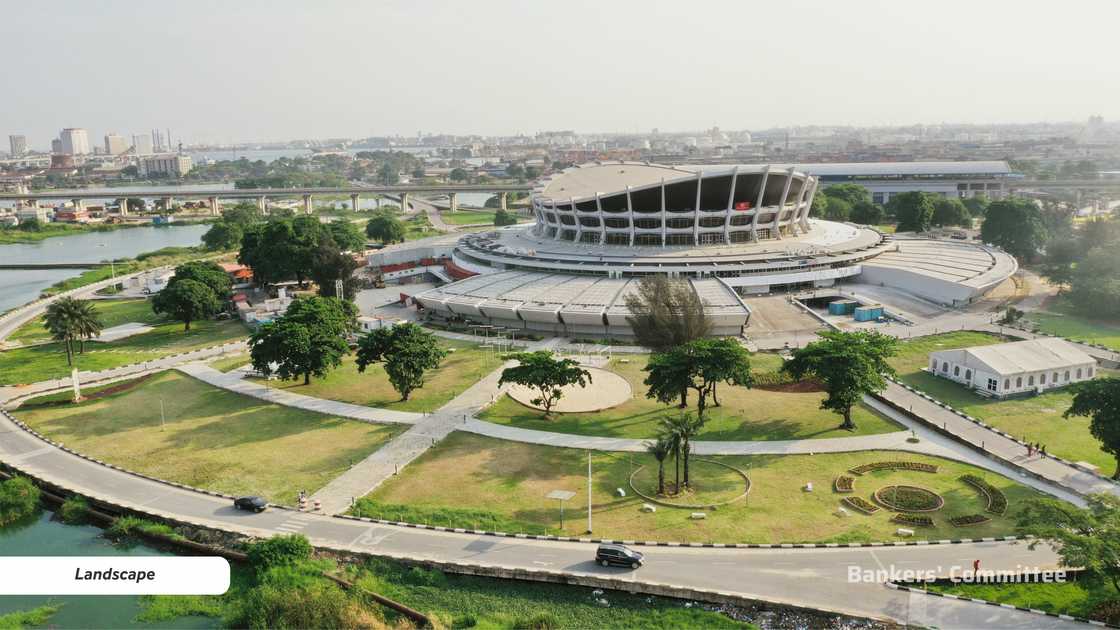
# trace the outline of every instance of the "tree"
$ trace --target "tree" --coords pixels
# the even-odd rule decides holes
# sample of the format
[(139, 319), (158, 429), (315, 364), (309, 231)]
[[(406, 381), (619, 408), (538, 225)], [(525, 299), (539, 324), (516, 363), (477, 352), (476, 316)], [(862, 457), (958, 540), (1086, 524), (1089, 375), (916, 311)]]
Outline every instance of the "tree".
[(454, 182), (463, 182), (469, 180), (469, 175), (465, 169), (459, 168), (455, 168), (450, 171), (449, 175), (449, 179)]
[(698, 418), (703, 420), (709, 398), (715, 398), (716, 385), (721, 382), (750, 388), (753, 381), (750, 370), (749, 352), (733, 339), (698, 339), (652, 355), (644, 369), (647, 373), (644, 383), (648, 388), (646, 396), (667, 404), (681, 398), (681, 408), (687, 405), (687, 398), (681, 395), (682, 391), (694, 390), (697, 395)]
[(866, 225), (876, 225), (882, 223), (884, 218), (884, 210), (880, 205), (869, 202), (861, 201), (853, 205), (850, 214), (850, 220), (855, 223)]
[(513, 383), (537, 390), (539, 395), (530, 401), (533, 405), (543, 407), (545, 417), (549, 416), (553, 406), (563, 397), (562, 387), (573, 385), (586, 386), (592, 381), (591, 374), (572, 359), (556, 359), (550, 351), (542, 351), (524, 352), (511, 354), (507, 358), (518, 361), (518, 365), (504, 369), (497, 384)]
[(850, 206), (854, 206), (860, 202), (871, 203), (872, 199), (870, 191), (866, 188), (858, 184), (850, 183), (833, 184), (823, 189), (823, 194), (827, 196), (831, 199), (842, 199), (847, 202)]
[(999, 246), (1009, 253), (1023, 260), (1029, 260), (1034, 257), (1046, 241), (1047, 235), (1038, 206), (1032, 200), (1016, 198), (1007, 198), (990, 203), (981, 228), (981, 236), (984, 242)]
[(825, 195), (828, 197), (827, 205), (823, 210), (821, 216), (826, 219), (836, 221), (848, 221), (852, 210), (852, 204), (842, 197), (833, 197)]
[(260, 221), (261, 219), (260, 210), (258, 206), (252, 203), (242, 201), (223, 209), (222, 214), (222, 222), (232, 225), (240, 226), (243, 229), (247, 226)]
[(294, 566), (303, 561), (310, 559), (313, 549), (306, 537), (299, 534), (275, 535), (267, 539), (249, 543), (246, 548), (249, 564), (259, 572), (273, 567), (284, 566)]
[(20, 476), (14, 476), (0, 483), (0, 526), (10, 523), (34, 514), (38, 508), (41, 493), (39, 488), (28, 478)]
[(80, 300), (70, 297), (63, 297), (51, 303), (47, 307), (44, 319), (44, 326), (55, 340), (62, 342), (66, 351), (68, 365), (73, 366), (73, 341), (88, 339), (98, 335), (102, 328), (102, 322), (93, 306), (92, 302)]
[(1069, 297), (1082, 314), (1113, 314), (1120, 313), (1120, 258), (1112, 248), (1100, 247), (1088, 252), (1084, 259), (1077, 263), (1071, 274)]
[(668, 435), (662, 435), (653, 440), (646, 442), (647, 452), (652, 455), (658, 464), (658, 474), (657, 495), (665, 495), (664, 468), (665, 461), (673, 451), (673, 441)]
[(1018, 524), (1024, 534), (1036, 536), (1030, 547), (1045, 541), (1052, 546), (1060, 559), (1060, 566), (1083, 569), (1078, 579), (1093, 584), (1109, 583), (1116, 594), (1120, 594), (1120, 498), (1105, 494), (1095, 494), (1087, 496), (1088, 509), (1081, 509), (1064, 501), (1055, 499), (1041, 499), (1028, 502), (1018, 514)]
[(971, 215), (963, 203), (959, 198), (937, 197), (933, 201), (934, 209), (932, 217), (932, 223), (940, 227), (951, 226), (963, 226), (967, 227), (971, 225)]
[(170, 283), (152, 298), (152, 308), (155, 313), (167, 315), (184, 323), (184, 331), (189, 331), (192, 321), (208, 318), (220, 310), (221, 304), (218, 298), (210, 287), (200, 281), (191, 279), (185, 279), (176, 282)]
[(220, 221), (213, 224), (202, 237), (203, 244), (210, 250), (226, 250), (238, 247), (241, 243), (244, 232), (240, 225), (235, 224), (224, 221)]
[(336, 298), (311, 297), (295, 299), (284, 315), (272, 322), (264, 324), (250, 336), (250, 355), (253, 368), (267, 377), (274, 373), (284, 380), (294, 380), (302, 375), (305, 385), (310, 383), (311, 376), (321, 377), (340, 365), (349, 348), (345, 335), (354, 329), (357, 310), (353, 304)]
[(792, 358), (783, 365), (782, 371), (799, 380), (810, 375), (822, 383), (828, 395), (819, 407), (842, 414), (843, 418), (840, 428), (854, 431), (855, 425), (851, 418), (851, 409), (864, 395), (882, 391), (887, 385), (884, 375), (894, 376), (895, 372), (886, 360), (897, 352), (897, 342), (894, 338), (875, 332), (867, 331), (847, 332), (830, 330), (818, 333), (821, 339), (793, 352)]
[(18, 230), (25, 232), (38, 232), (42, 231), (42, 223), (36, 218), (32, 217), (27, 219), (21, 220), (18, 225)]
[(397, 217), (384, 213), (370, 219), (367, 223), (365, 229), (367, 236), (380, 242), (386, 244), (397, 242), (404, 242), (406, 233), (405, 226)]
[(364, 372), (370, 364), (382, 363), (392, 385), (401, 396), (402, 401), (408, 400), (413, 390), (423, 387), (426, 371), (438, 368), (440, 363), (447, 355), (447, 351), (441, 348), (436, 337), (415, 323), (409, 322), (370, 331), (359, 340), (356, 358), (359, 372)]
[(930, 229), (934, 212), (933, 195), (920, 191), (908, 191), (893, 196), (889, 203), (890, 209), (898, 221), (897, 232), (925, 232)]
[[(313, 256), (310, 274), (311, 279), (318, 285), (318, 294), (323, 297), (338, 297), (353, 300), (356, 296), (358, 289), (358, 280), (354, 276), (354, 272), (360, 265), (352, 255), (343, 252), (332, 242), (326, 242), (320, 244)], [(343, 296), (336, 295), (336, 283), (339, 279), (343, 281)]]
[(710, 333), (712, 325), (706, 314), (703, 302), (687, 280), (672, 279), (659, 274), (642, 277), (638, 284), (637, 290), (626, 295), (626, 305), (631, 314), (627, 319), (639, 345), (654, 351), (662, 351), (706, 336)]
[(327, 224), (327, 231), (334, 242), (342, 251), (355, 251), (359, 252), (365, 250), (366, 238), (354, 223), (346, 220), (337, 220)]
[(972, 217), (977, 218), (983, 217), (986, 213), (989, 203), (989, 199), (984, 195), (976, 195), (974, 196), (965, 198), (962, 202), (969, 211)]
[(378, 183), (385, 186), (396, 185), (399, 181), (399, 170), (390, 162), (386, 162), (378, 169), (377, 176)]
[(168, 287), (182, 280), (195, 280), (208, 286), (220, 300), (228, 299), (232, 285), (232, 281), (229, 276), (218, 264), (211, 261), (190, 261), (177, 266), (174, 271), (174, 275), (169, 282)]
[(661, 424), (663, 440), (668, 438), (673, 446), (672, 450), (675, 455), (675, 459), (683, 461), (683, 486), (679, 474), (676, 482), (675, 492), (679, 493), (684, 488), (690, 487), (690, 469), (689, 464), (691, 452), (691, 442), (701, 431), (706, 421), (701, 415), (694, 416), (690, 413), (685, 412), (677, 415), (670, 415), (661, 419)]
[(1117, 462), (1117, 468), (1111, 479), (1120, 479), (1120, 378), (1101, 378), (1075, 384), (1072, 388), (1074, 395), (1071, 405), (1064, 413), (1062, 417), (1081, 416), (1090, 417), (1090, 432), (1101, 444), (1101, 449), (1113, 455)]
[(515, 225), (518, 221), (516, 215), (506, 210), (499, 209), (495, 212), (494, 219), (494, 225), (498, 226)]
[(1073, 238), (1064, 238), (1050, 241), (1046, 246), (1041, 270), (1041, 274), (1050, 282), (1059, 287), (1059, 293), (1071, 283), (1073, 276), (1073, 265), (1081, 258), (1083, 253), (1079, 242)]

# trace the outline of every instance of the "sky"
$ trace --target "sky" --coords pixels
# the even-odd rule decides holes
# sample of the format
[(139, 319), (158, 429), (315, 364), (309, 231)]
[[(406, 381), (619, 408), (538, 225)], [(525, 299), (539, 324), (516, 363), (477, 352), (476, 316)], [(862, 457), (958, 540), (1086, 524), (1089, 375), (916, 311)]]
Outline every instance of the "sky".
[(663, 1), (659, 0), (393, 0), (289, 2), (285, 0), (108, 1), (103, 2), (0, 0), (0, 49), (7, 53), (0, 69), (0, 136), (25, 133), (32, 148), (44, 150), (62, 127), (87, 127), (95, 144), (108, 132), (127, 134), (167, 128), (186, 143), (218, 143), (428, 133), (507, 135), (564, 129), (582, 132), (633, 132), (763, 128), (792, 125), (856, 125), (1081, 121), (1094, 114), (1120, 119), (1120, 67), (1115, 40), (1120, 2), (1076, 0), (1053, 3), (994, 0)]

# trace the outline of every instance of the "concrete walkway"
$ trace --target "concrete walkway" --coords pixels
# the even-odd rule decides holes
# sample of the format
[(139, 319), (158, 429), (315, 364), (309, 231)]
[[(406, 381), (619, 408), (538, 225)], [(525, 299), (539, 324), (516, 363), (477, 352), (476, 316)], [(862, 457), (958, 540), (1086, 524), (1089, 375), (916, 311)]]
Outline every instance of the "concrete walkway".
[(210, 385), (272, 403), (324, 414), (380, 424), (414, 424), (423, 418), (424, 414), (395, 411), (317, 398), (294, 393), (265, 385), (245, 379), (246, 373), (240, 369), (225, 373), (203, 363), (193, 362), (172, 366), (180, 371)]

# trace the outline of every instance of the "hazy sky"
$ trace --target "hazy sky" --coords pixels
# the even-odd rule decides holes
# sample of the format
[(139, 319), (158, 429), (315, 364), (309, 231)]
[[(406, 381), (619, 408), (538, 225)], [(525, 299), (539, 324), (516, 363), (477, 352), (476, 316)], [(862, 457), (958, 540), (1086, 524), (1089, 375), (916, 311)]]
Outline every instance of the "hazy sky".
[(708, 128), (753, 129), (792, 124), (883, 124), (1083, 120), (1092, 113), (1120, 119), (1120, 50), (1116, 43), (1120, 3), (1113, 0), (1048, 2), (979, 0), (663, 1), (646, 0), (426, 1), (116, 1), (92, 2), (0, 0), (0, 137), (23, 132), (33, 147), (44, 150), (61, 127), (82, 126), (98, 144), (104, 132), (134, 133), (165, 127), (189, 143), (447, 132), (494, 134), (532, 133), (540, 130), (615, 131), (682, 130)]

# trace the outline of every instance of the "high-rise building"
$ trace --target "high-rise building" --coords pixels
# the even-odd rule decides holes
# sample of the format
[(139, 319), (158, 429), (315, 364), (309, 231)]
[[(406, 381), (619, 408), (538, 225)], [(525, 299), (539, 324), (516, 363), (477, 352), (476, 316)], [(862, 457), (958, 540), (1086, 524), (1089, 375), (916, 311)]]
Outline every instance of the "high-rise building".
[(175, 154), (157, 154), (157, 155), (139, 160), (139, 172), (141, 176), (156, 175), (169, 175), (175, 177), (182, 177), (189, 173), (192, 167), (191, 156)]
[(105, 152), (110, 155), (119, 155), (127, 152), (131, 145), (129, 144), (127, 139), (123, 136), (115, 133), (111, 133), (104, 136), (104, 144)]
[(83, 155), (91, 152), (87, 130), (80, 128), (66, 128), (61, 131), (60, 138), (62, 145), (62, 154)]
[(51, 154), (59, 155), (63, 153), (63, 145), (62, 140), (56, 138), (51, 140)]
[(27, 153), (27, 146), (26, 137), (23, 135), (9, 135), (10, 153), (13, 158)]
[(153, 153), (153, 147), (152, 136), (149, 134), (132, 135), (132, 145), (136, 155), (149, 155)]

